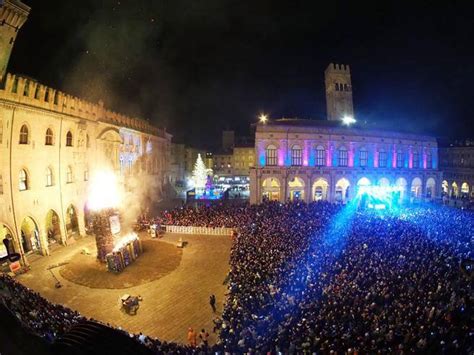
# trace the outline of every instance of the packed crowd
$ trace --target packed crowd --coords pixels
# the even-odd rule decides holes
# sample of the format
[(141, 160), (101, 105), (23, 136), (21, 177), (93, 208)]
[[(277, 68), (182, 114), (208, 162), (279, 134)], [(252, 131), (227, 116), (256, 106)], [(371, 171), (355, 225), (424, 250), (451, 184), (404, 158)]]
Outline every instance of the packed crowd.
[[(417, 352), (453, 354), (474, 352), (474, 337), (472, 305), (472, 274), (460, 268), (461, 260), (473, 260), (473, 246), (474, 214), (441, 206), (403, 208), (395, 211), (358, 210), (355, 206), (342, 206), (325, 203), (306, 204), (302, 203), (283, 204), (271, 202), (258, 206), (230, 207), (222, 205), (196, 209), (183, 207), (163, 214), (157, 221), (164, 224), (238, 228), (231, 252), (228, 294), (222, 315), (215, 323), (220, 338), (214, 346), (200, 341), (199, 351), (251, 353), (394, 353), (403, 354)], [(36, 293), (34, 306), (25, 302), (26, 306), (13, 305), (14, 309), (44, 336), (63, 332), (81, 316), (58, 305), (49, 305)], [(140, 334), (135, 338), (156, 352), (190, 353), (197, 342), (186, 345), (162, 342)], [(24, 287), (11, 281), (18, 292)], [(32, 310), (40, 315), (28, 316)]]
[(191, 225), (241, 227), (231, 252), (229, 293), (220, 325), (220, 346), (226, 350), (295, 353), (318, 351), (324, 353), (407, 353), (423, 351), (433, 353), (461, 353), (473, 349), (474, 333), (472, 326), (472, 298), (470, 282), (460, 269), (460, 260), (473, 258), (472, 232), (474, 228), (474, 217), (473, 213), (437, 206), (406, 208), (391, 212), (361, 211), (352, 206), (343, 207), (329, 204), (289, 204), (269, 203), (265, 205), (241, 208), (238, 214), (224, 206), (202, 209), (183, 208), (167, 214), (168, 223), (179, 225)]

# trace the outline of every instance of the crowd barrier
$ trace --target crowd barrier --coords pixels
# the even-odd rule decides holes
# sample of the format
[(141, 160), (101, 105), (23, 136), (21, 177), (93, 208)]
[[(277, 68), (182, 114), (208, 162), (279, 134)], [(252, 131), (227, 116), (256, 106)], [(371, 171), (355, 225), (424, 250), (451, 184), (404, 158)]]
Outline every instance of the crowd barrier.
[(227, 235), (229, 236), (233, 234), (234, 230), (233, 228), (218, 227), (212, 228), (214, 227), (205, 227), (189, 226), (185, 226), (165, 225), (164, 228), (166, 232), (171, 233), (189, 234), (214, 235)]

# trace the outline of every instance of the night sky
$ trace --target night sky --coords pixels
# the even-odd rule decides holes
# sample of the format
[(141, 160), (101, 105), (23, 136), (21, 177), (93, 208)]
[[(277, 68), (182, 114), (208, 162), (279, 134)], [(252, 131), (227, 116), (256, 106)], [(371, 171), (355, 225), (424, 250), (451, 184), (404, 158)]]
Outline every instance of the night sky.
[(94, 0), (71, 1), (57, 0), (24, 0), (32, 9), (30, 16), (17, 38), (8, 71), (32, 76), (41, 82), (95, 102), (101, 99), (114, 110), (148, 119), (156, 125), (167, 128), (178, 142), (209, 148), (219, 145), (222, 129), (231, 128), (243, 135), (249, 133), (249, 126), (262, 111), (272, 118), (289, 117), (325, 119), (324, 70), (330, 61), (351, 65), (356, 119), (377, 127), (393, 127), (445, 137), (474, 137), (473, 108), (474, 56), (472, 6), (446, 1), (441, 8), (434, 5), (415, 6), (411, 3), (379, 1), (363, 7), (359, 1), (339, 2), (335, 1), (217, 0), (120, 1)]

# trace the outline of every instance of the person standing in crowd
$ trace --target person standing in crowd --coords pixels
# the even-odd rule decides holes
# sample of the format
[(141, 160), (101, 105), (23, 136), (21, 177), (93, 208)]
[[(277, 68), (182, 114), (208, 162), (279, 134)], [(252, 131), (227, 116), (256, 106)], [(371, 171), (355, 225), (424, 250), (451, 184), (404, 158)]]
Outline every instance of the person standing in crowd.
[(206, 347), (206, 348), (208, 347), (208, 343), (209, 333), (205, 331), (204, 327), (200, 332), (199, 337), (201, 341), (201, 344), (199, 345)]
[(188, 344), (193, 347), (196, 347), (197, 341), (197, 337), (196, 332), (192, 329), (194, 328), (189, 327), (188, 330), (187, 338), (188, 340)]
[(213, 311), (213, 313), (216, 313), (216, 298), (214, 294), (213, 293), (210, 297), (210, 298), (209, 302), (211, 307)]

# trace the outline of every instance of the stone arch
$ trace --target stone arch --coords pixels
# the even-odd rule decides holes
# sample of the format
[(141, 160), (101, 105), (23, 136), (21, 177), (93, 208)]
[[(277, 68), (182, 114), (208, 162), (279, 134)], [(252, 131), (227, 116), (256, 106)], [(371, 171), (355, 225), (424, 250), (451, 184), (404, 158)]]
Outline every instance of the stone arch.
[(381, 177), (378, 181), (378, 186), (385, 187), (391, 186), (390, 185), (390, 181), (389, 179), (385, 177)]
[(407, 190), (407, 180), (403, 177), (399, 177), (395, 182), (395, 186), (396, 188), (397, 186), (399, 195), (400, 195), (399, 200), (402, 201), (406, 198)]
[(312, 191), (313, 201), (317, 201), (326, 200), (327, 202), (328, 198), (329, 184), (327, 180), (323, 178), (318, 178), (313, 182), (312, 187)]
[(122, 138), (118, 129), (114, 128), (106, 128), (98, 135), (97, 140), (98, 145), (100, 154), (103, 156), (105, 161), (109, 163), (111, 168), (115, 170), (120, 170), (120, 147), (123, 142)]
[(426, 196), (427, 198), (431, 198), (435, 197), (436, 193), (436, 181), (433, 177), (429, 177), (426, 182)]
[(451, 194), (452, 196), (457, 198), (458, 196), (459, 198), (459, 188), (456, 182), (453, 182), (451, 186), (452, 188)]
[(59, 215), (51, 208), (47, 213), (45, 219), (45, 230), (48, 241), (48, 244), (58, 243), (62, 243), (62, 238), (60, 225), (61, 221)]
[(24, 253), (36, 252), (40, 253), (42, 248), (40, 236), (40, 231), (38, 225), (34, 219), (30, 216), (23, 217), (20, 227), (20, 242), (22, 246)]
[(281, 193), (281, 185), (279, 179), (274, 177), (267, 177), (262, 183), (262, 197), (269, 200), (274, 201), (280, 201)]
[(3, 241), (5, 238), (10, 240), (11, 252), (20, 252), (16, 250), (17, 247), (14, 239), (14, 235), (11, 228), (7, 225), (3, 223), (0, 222), (0, 259), (8, 255), (8, 251)]
[(416, 198), (421, 198), (422, 196), (422, 182), (421, 178), (417, 177), (416, 177), (412, 180), (411, 185), (411, 190), (410, 188), (411, 196), (411, 197)]
[(122, 144), (122, 137), (120, 136), (120, 132), (118, 128), (110, 127), (106, 127), (108, 128), (104, 128), (97, 136), (96, 139), (101, 140), (111, 140), (117, 141)]
[(340, 178), (337, 182), (335, 186), (335, 201), (340, 202), (346, 202), (349, 198), (349, 193), (350, 183), (348, 179), (346, 178)]
[(369, 180), (366, 176), (362, 177), (358, 180), (357, 185), (358, 186), (370, 186), (371, 184), (370, 178)]
[(449, 184), (447, 180), (443, 180), (442, 183), (442, 191), (443, 195), (449, 195)]
[(77, 210), (73, 204), (71, 204), (67, 207), (65, 215), (66, 227), (66, 234), (67, 238), (69, 238), (73, 236), (79, 236), (79, 231), (78, 214)]
[(304, 200), (305, 198), (304, 193), (306, 184), (305, 183), (304, 179), (301, 177), (296, 176), (291, 179), (289, 179), (288, 184), (288, 196), (291, 201), (295, 201)]

